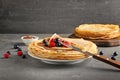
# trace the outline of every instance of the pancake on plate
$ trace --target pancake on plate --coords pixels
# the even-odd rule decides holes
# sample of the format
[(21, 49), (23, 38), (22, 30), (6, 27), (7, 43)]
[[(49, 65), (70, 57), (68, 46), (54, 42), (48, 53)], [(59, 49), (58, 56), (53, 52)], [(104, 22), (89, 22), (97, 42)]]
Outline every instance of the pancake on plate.
[(89, 39), (112, 39), (120, 36), (120, 32), (119, 27), (118, 25), (110, 24), (83, 24), (75, 28), (74, 33), (75, 36), (80, 38)]
[(71, 48), (64, 45), (60, 43), (61, 41), (65, 43), (63, 44), (69, 45), (73, 45), (79, 47), (81, 50), (90, 52), (94, 54), (97, 54), (98, 50), (96, 45), (92, 42), (87, 40), (81, 39), (83, 38), (79, 39), (63, 38), (56, 34), (55, 34), (51, 37), (46, 37), (48, 38), (38, 40), (29, 44), (28, 47), (28, 52), (32, 55), (39, 58), (51, 59), (58, 60), (74, 60), (81, 59), (89, 57), (89, 56), (82, 53), (78, 51), (76, 51)]

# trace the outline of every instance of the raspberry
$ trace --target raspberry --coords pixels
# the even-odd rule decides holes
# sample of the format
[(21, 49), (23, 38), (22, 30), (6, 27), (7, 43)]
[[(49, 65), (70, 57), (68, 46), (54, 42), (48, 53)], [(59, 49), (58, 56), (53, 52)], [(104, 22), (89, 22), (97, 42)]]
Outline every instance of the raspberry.
[(54, 42), (55, 41), (53, 37), (50, 42)]
[(54, 42), (50, 42), (50, 46), (49, 44), (50, 47), (55, 47), (55, 43)]
[(70, 43), (67, 41), (63, 41), (65, 42), (63, 43), (68, 45)]
[(4, 53), (4, 58), (7, 58), (5, 59), (9, 58), (9, 54), (8, 53)]
[(23, 52), (22, 51), (18, 51), (17, 54), (18, 56), (22, 56), (23, 54)]
[(50, 41), (49, 46), (51, 47), (55, 47), (55, 41), (54, 43), (55, 39), (53, 37)]
[[(69, 45), (71, 44), (67, 41), (64, 41), (64, 43), (65, 45)], [(68, 46), (65, 46), (65, 48), (66, 47)]]

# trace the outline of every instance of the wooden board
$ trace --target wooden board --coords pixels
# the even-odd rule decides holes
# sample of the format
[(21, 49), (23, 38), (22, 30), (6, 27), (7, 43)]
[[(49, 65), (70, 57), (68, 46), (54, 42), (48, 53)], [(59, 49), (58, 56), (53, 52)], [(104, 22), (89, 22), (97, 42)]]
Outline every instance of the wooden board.
[[(106, 40), (89, 40), (93, 42), (98, 46), (102, 47), (106, 47), (119, 46), (120, 44), (120, 37), (117, 37), (117, 38)], [(77, 37), (73, 34), (69, 35), (71, 36), (67, 36), (70, 38), (79, 38)]]

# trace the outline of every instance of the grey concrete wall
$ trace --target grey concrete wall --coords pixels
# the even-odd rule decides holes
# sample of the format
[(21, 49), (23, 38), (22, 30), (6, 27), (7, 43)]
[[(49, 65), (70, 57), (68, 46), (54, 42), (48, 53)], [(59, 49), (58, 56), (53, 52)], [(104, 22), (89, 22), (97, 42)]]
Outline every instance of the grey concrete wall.
[(120, 0), (0, 0), (0, 33), (55, 33), (53, 32), (62, 33), (72, 33), (75, 27), (83, 23), (109, 23), (120, 24)]

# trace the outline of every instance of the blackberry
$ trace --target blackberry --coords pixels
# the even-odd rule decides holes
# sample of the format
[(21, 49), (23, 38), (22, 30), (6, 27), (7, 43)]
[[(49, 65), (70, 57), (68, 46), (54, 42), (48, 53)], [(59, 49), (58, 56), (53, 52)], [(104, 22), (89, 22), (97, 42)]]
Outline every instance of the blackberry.
[(45, 46), (48, 46), (48, 44), (44, 38), (43, 42)]
[(55, 42), (54, 40), (55, 43), (59, 43), (59, 38), (55, 38)]

